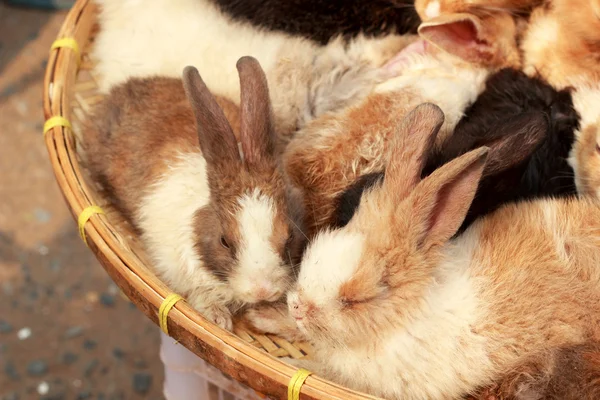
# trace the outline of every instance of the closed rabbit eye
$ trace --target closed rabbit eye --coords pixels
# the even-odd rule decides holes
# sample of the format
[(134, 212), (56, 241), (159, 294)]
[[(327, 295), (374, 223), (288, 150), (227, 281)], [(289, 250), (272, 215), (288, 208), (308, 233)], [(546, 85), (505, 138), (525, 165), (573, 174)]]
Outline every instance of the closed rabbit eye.
[(230, 246), (228, 242), (225, 238), (226, 237), (222, 236), (220, 238), (220, 242), (221, 246), (227, 249), (230, 249)]
[(345, 308), (351, 307), (364, 301), (359, 300), (347, 299), (345, 298), (341, 300), (342, 306)]
[(600, 144), (597, 143), (596, 146), (596, 150), (599, 154), (600, 152)]

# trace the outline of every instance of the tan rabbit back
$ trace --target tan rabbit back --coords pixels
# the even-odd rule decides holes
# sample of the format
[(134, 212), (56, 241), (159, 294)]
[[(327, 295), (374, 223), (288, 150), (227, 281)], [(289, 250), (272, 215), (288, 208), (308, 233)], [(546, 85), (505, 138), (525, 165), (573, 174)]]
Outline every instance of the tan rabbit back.
[(473, 256), (472, 268), (474, 276), (481, 277), (481, 293), (494, 320), (485, 321), (477, 328), (489, 332), (488, 336), (502, 342), (510, 341), (512, 345), (495, 347), (494, 340), (490, 344), (499, 362), (514, 359), (514, 354), (526, 354), (533, 349), (581, 343), (589, 339), (600, 340), (600, 221), (600, 204), (590, 200), (564, 199), (510, 205), (488, 217), (470, 233), (478, 238), (479, 244)]

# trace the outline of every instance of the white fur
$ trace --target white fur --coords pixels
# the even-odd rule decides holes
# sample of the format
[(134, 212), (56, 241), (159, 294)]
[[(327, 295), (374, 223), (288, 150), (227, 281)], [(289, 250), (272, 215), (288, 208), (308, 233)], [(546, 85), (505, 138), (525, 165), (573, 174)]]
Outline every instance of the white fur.
[(568, 265), (570, 258), (565, 248), (566, 237), (565, 233), (559, 231), (558, 228), (560, 225), (558, 211), (554, 204), (548, 201), (546, 202), (539, 202), (544, 218), (546, 231), (552, 236), (555, 247), (556, 254), (561, 258), (566, 265)]
[(99, 18), (101, 29), (96, 38), (92, 56), (95, 60), (101, 90), (106, 92), (113, 86), (131, 77), (144, 77), (154, 75), (180, 77), (185, 66), (194, 65), (211, 91), (238, 104), (240, 92), (236, 61), (243, 56), (253, 56), (259, 61), (268, 78), (277, 132), (285, 136), (321, 114), (344, 106), (370, 92), (379, 78), (376, 70), (408, 41), (406, 37), (394, 35), (381, 38), (367, 38), (359, 36), (348, 45), (341, 39), (334, 40), (324, 47), (299, 37), (259, 29), (249, 24), (230, 20), (208, 0), (95, 0), (102, 6)]
[(192, 306), (202, 312), (206, 312), (207, 308), (218, 305), (222, 308), (232, 300), (232, 293), (228, 286), (216, 278), (203, 267), (203, 262), (195, 247), (195, 237), (193, 224), (195, 211), (209, 203), (209, 191), (206, 174), (206, 162), (199, 153), (181, 154), (178, 159), (157, 182), (150, 187), (148, 193), (142, 200), (137, 216), (146, 248), (153, 261), (153, 265), (159, 277), (174, 291), (187, 296)]
[[(580, 129), (575, 131), (575, 141), (580, 140), (581, 132), (591, 125), (596, 125), (600, 126), (600, 86), (585, 84), (578, 87), (573, 94), (573, 103), (575, 110), (580, 114)], [(574, 172), (576, 186), (579, 193), (586, 194), (590, 188), (585, 184), (581, 178), (580, 168), (585, 168), (589, 164), (584, 161), (578, 159), (578, 155), (577, 148), (579, 144), (575, 143), (572, 147), (568, 159), (568, 161)], [(596, 188), (596, 197), (600, 199), (600, 188)], [(584, 157), (589, 155), (584, 152)]]
[(425, 10), (425, 15), (430, 19), (434, 18), (440, 15), (440, 2), (437, 0), (433, 1), (431, 1), (427, 6)]
[[(238, 254), (238, 266), (229, 280), (234, 292), (242, 294), (240, 299), (252, 302), (260, 300), (276, 300), (284, 292), (287, 275), (286, 268), (281, 258), (273, 247), (271, 240), (273, 233), (273, 221), (275, 217), (275, 206), (272, 199), (262, 194), (257, 188), (239, 199), (239, 210), (235, 219), (239, 221), (240, 243), (240, 250)], [(257, 290), (263, 290), (265, 298), (257, 299)]]
[(96, 40), (93, 55), (98, 62), (97, 69), (100, 75), (100, 87), (104, 91), (132, 76), (146, 76), (156, 74), (179, 77), (186, 65), (195, 65), (211, 91), (237, 102), (239, 98), (239, 82), (236, 69), (236, 62), (242, 56), (251, 55), (257, 58), (266, 71), (274, 67), (284, 46), (291, 46), (300, 51), (309, 51), (314, 46), (305, 40), (278, 33), (265, 32), (246, 24), (230, 21), (209, 0), (97, 0), (102, 7), (99, 19), (102, 29)]
[[(316, 356), (322, 367), (344, 385), (389, 399), (445, 399), (456, 398), (487, 380), (495, 371), (486, 349), (487, 339), (474, 333), (471, 328), (484, 319), (487, 311), (485, 303), (479, 298), (480, 282), (469, 274), (469, 264), (478, 242), (479, 234), (478, 229), (470, 229), (453, 245), (447, 247), (445, 261), (440, 264), (434, 274), (434, 279), (419, 307), (410, 311), (411, 316), (402, 330), (383, 336), (368, 338), (358, 347), (333, 346), (329, 343), (314, 343)], [(338, 294), (337, 289), (351, 276), (361, 259), (362, 247), (362, 236), (337, 232), (321, 235), (309, 248), (303, 262), (298, 283), (302, 293), (315, 303), (332, 301), (331, 297)]]
[[(582, 129), (590, 125), (594, 125), (600, 123), (600, 85), (582, 85), (575, 90), (572, 96), (573, 98), (573, 103), (575, 110), (580, 114), (580, 125)], [(580, 134), (576, 131), (576, 135)]]
[(315, 304), (322, 305), (338, 297), (339, 287), (345, 282), (352, 277), (358, 266), (364, 245), (364, 236), (359, 234), (337, 230), (337, 231), (322, 232), (314, 239), (303, 258), (302, 265), (298, 279), (299, 284)]
[(489, 74), (489, 70), (467, 64), (454, 57), (437, 52), (433, 53), (429, 51), (424, 54), (407, 54), (406, 60), (398, 64), (398, 76), (388, 80), (376, 87), (375, 91), (380, 93), (405, 91), (405, 92), (418, 94), (420, 102), (431, 102), (439, 106), (445, 114), (444, 130), (452, 130), (464, 114), (464, 110), (475, 101), (478, 96), (485, 88), (485, 81)]
[(560, 28), (558, 19), (552, 18), (548, 18), (542, 15), (540, 8), (537, 10), (539, 16), (533, 19), (529, 26), (522, 44), (526, 59), (525, 58), (524, 72), (530, 76), (535, 76), (538, 72), (538, 66), (529, 63), (529, 60), (539, 60), (544, 58), (540, 55), (546, 51), (548, 47), (557, 42), (559, 38)]

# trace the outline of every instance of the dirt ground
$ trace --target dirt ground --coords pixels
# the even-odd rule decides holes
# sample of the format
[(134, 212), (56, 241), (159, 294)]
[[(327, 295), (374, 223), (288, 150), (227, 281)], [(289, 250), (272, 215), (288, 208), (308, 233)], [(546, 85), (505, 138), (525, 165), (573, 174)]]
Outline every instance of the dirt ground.
[(49, 48), (57, 33), (66, 13), (62, 11), (47, 11), (10, 7), (0, 1), (0, 400), (44, 399), (161, 399), (163, 372), (159, 357), (159, 330), (123, 297), (79, 237), (75, 223), (69, 214), (56, 184), (42, 139), (42, 80)]

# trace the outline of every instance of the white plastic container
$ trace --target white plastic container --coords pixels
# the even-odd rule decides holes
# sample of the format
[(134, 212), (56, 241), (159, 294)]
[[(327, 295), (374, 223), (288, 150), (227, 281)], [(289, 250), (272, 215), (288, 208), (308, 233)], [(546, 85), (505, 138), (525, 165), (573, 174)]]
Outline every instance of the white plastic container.
[(160, 358), (163, 363), (165, 377), (163, 391), (166, 400), (263, 400), (266, 398), (261, 396), (241, 383), (227, 377), (223, 373), (200, 358), (170, 337), (161, 332), (161, 339)]

